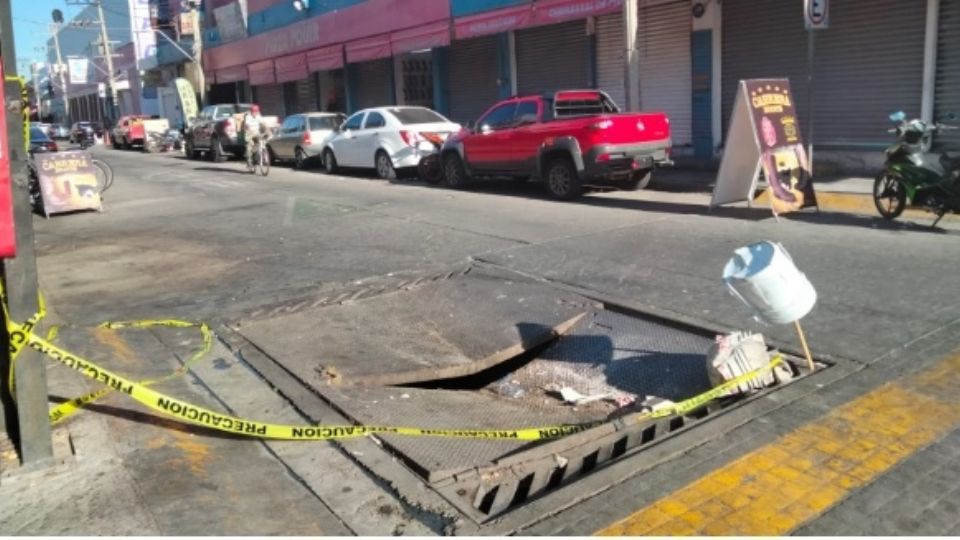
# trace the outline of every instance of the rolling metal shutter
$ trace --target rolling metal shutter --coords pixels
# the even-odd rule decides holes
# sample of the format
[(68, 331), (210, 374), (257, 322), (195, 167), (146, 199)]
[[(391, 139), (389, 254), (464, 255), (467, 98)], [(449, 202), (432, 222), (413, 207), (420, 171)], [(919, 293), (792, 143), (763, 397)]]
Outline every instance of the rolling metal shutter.
[(499, 99), (498, 81), (497, 36), (489, 36), (452, 42), (447, 55), (447, 63), (449, 107), (449, 116), (451, 120), (464, 124), (469, 121), (474, 121)]
[(366, 108), (391, 105), (393, 101), (392, 97), (393, 93), (391, 86), (391, 68), (392, 58), (357, 63), (354, 67), (354, 75), (355, 79), (351, 81), (355, 86), (353, 93), (355, 101), (355, 109), (358, 110)]
[[(814, 140), (817, 145), (857, 149), (878, 148), (890, 144), (888, 113), (901, 109), (911, 117), (919, 116), (921, 99), (924, 35), (926, 12), (926, 3), (897, 0), (874, 0), (866, 10), (859, 2), (833, 2), (830, 7), (830, 28), (817, 32), (816, 43)], [(726, 0), (723, 5), (723, 125), (728, 126), (738, 80), (748, 78), (789, 77), (794, 92), (801, 128), (807, 127), (807, 34), (803, 25), (802, 2), (789, 0), (766, 1), (761, 9), (751, 0)]]
[(622, 108), (626, 108), (625, 69), (624, 58), (625, 46), (623, 17), (621, 12), (597, 17), (596, 22), (596, 82), (597, 88), (604, 91)]
[(551, 94), (559, 90), (589, 88), (591, 76), (590, 71), (590, 52), (585, 19), (571, 22), (516, 31), (517, 87), (520, 95), (541, 94)]
[[(951, 112), (960, 116), (960, 0), (941, 0), (939, 18), (936, 85), (935, 94), (935, 118), (940, 118)], [(953, 152), (960, 152), (960, 130), (945, 132), (936, 136), (936, 148)], [(956, 120), (943, 120), (947, 124), (960, 125), (960, 119)]]
[(278, 84), (258, 85), (253, 87), (254, 93), (255, 103), (259, 105), (263, 115), (268, 116), (278, 116), (282, 119), (286, 115), (283, 96), (283, 83)]
[(318, 104), (318, 93), (316, 75), (312, 73), (307, 76), (307, 78), (296, 81), (296, 112), (311, 112), (320, 110)]
[(683, 0), (658, 5), (639, 7), (638, 12), (638, 25), (637, 48), (639, 65), (641, 110), (665, 112), (670, 120), (672, 141), (675, 146), (690, 145), (692, 140), (692, 116), (691, 55), (690, 51), (691, 35), (691, 19), (690, 2)]

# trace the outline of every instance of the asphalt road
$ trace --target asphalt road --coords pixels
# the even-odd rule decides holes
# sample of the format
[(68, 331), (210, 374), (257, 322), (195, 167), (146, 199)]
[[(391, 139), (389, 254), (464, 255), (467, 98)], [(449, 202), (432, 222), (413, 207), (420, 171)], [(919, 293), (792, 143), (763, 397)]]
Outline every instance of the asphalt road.
[[(249, 175), (238, 161), (217, 164), (164, 155), (96, 149), (95, 153), (112, 164), (118, 176), (112, 189), (104, 195), (104, 213), (82, 213), (35, 219), (41, 285), (58, 317), (74, 326), (88, 326), (99, 321), (175, 317), (241, 325), (273, 316), (305, 300), (372, 283), (409, 280), (473, 263), (504, 268), (575, 289), (627, 307), (713, 329), (756, 329), (787, 349), (798, 349), (792, 327), (762, 327), (724, 290), (719, 275), (735, 248), (763, 239), (781, 241), (818, 290), (818, 305), (803, 322), (816, 357), (845, 364), (850, 372), (898, 358), (899, 351), (960, 321), (960, 305), (955, 301), (960, 277), (952, 268), (960, 255), (957, 229), (931, 231), (918, 224), (892, 225), (873, 218), (807, 212), (776, 221), (766, 209), (735, 208), (707, 210), (708, 194), (669, 189), (669, 178), (684, 174), (676, 171), (655, 179), (653, 191), (593, 193), (576, 202), (549, 201), (540, 185), (501, 181), (480, 183), (468, 191), (453, 191), (406, 178), (393, 183), (372, 179), (372, 170), (339, 177), (275, 166), (267, 178)], [(377, 505), (369, 504), (382, 484), (367, 485), (366, 507), (354, 503), (351, 518), (314, 489), (329, 515), (322, 532), (397, 532), (397, 524), (370, 529), (354, 524), (376, 518)], [(589, 520), (581, 527), (564, 528), (564, 513), (545, 518), (531, 510), (518, 524), (539, 524), (538, 532), (591, 533), (607, 524)], [(407, 508), (406, 532), (443, 532), (438, 526)], [(199, 529), (164, 527), (155, 514), (153, 531), (191, 533)], [(270, 394), (266, 386), (247, 383), (256, 396)], [(263, 532), (254, 525), (222, 531)], [(588, 512), (597, 497), (578, 505)], [(338, 464), (351, 467), (341, 454)], [(316, 531), (305, 525), (296, 531)]]

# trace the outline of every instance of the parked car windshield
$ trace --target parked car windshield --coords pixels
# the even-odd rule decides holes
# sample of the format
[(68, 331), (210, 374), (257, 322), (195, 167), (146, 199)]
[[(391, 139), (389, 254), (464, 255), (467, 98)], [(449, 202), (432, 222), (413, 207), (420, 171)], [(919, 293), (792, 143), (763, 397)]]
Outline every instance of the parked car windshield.
[(330, 130), (335, 129), (342, 120), (342, 118), (334, 117), (310, 117), (309, 119), (310, 131), (325, 130)]
[(429, 109), (417, 108), (392, 108), (387, 110), (404, 125), (435, 123), (446, 123), (450, 121)]

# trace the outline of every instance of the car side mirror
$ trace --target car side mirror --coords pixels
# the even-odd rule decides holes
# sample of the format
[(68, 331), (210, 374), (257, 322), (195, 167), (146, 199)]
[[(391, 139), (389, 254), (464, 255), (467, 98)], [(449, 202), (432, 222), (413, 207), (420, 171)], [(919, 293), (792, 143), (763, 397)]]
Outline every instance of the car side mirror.
[(474, 131), (476, 126), (476, 121), (472, 120), (468, 120), (464, 125), (465, 128), (470, 131)]

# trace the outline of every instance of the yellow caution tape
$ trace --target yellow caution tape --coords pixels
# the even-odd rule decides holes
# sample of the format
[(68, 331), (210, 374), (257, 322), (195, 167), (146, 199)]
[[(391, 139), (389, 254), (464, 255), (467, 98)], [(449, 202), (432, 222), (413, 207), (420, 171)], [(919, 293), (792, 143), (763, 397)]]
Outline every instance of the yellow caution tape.
[[(200, 329), (204, 342), (202, 349), (190, 357), (180, 368), (160, 379), (136, 382), (116, 374), (64, 349), (32, 332), (46, 311), (41, 300), (40, 311), (23, 324), (13, 323), (7, 315), (7, 329), (10, 336), (10, 348), (12, 358), (28, 346), (89, 378), (104, 384), (107, 388), (66, 402), (54, 408), (50, 414), (51, 422), (59, 422), (85, 405), (114, 391), (120, 391), (152, 410), (188, 423), (230, 433), (254, 437), (285, 440), (327, 440), (357, 438), (370, 434), (392, 434), (410, 436), (479, 439), (507, 439), (531, 441), (558, 438), (589, 429), (603, 423), (599, 421), (585, 423), (515, 429), (442, 429), (389, 426), (337, 425), (281, 425), (246, 419), (216, 412), (152, 390), (150, 386), (184, 374), (192, 364), (207, 354), (212, 346), (212, 333), (206, 324), (175, 320), (151, 320), (101, 324), (101, 328), (145, 328), (159, 326)], [(741, 384), (764, 374), (784, 361), (778, 354), (769, 364), (726, 382), (705, 393), (658, 411), (639, 413), (637, 420), (683, 415), (701, 407)], [(6, 313), (6, 304), (0, 284), (0, 299)]]

